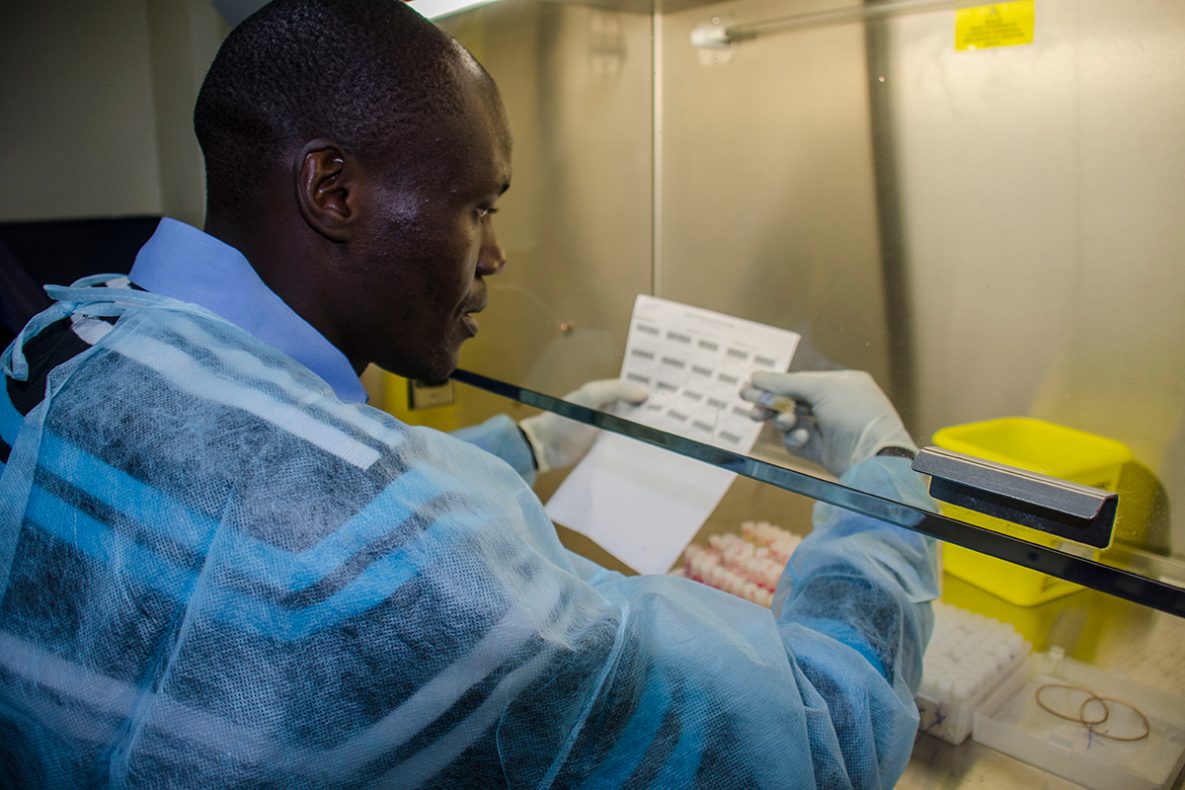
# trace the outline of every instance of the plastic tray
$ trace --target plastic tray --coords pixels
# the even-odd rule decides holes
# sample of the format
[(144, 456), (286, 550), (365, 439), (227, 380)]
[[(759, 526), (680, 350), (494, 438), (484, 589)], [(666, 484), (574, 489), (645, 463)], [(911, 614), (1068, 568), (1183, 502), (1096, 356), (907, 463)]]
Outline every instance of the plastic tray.
[[(984, 702), (976, 714), (972, 736), (975, 741), (1095, 790), (1131, 790), (1169, 787), (1185, 764), (1185, 700), (1050, 653), (1032, 655), (1024, 685), (1011, 692), (1003, 689)], [(1036, 704), (1037, 690), (1049, 684), (1067, 684), (1088, 689), (1096, 695), (1118, 699), (1135, 706), (1148, 718), (1148, 736), (1142, 740), (1127, 742), (1100, 737), (1083, 724), (1061, 719)], [(1115, 709), (1116, 734), (1134, 734), (1140, 725), (1130, 710), (1116, 704)], [(1100, 715), (1097, 703), (1085, 714), (1087, 719)], [(1043, 701), (1054, 701), (1047, 691)]]

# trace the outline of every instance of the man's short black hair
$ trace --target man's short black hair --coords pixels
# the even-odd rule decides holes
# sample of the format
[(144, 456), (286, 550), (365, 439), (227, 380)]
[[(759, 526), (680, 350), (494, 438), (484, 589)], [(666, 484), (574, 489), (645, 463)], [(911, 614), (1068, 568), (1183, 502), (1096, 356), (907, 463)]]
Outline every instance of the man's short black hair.
[(194, 115), (195, 131), (205, 159), (209, 204), (224, 208), (250, 207), (267, 170), (282, 164), (277, 158), (286, 147), (325, 137), (364, 159), (395, 152), (410, 135), (424, 132), (437, 119), (458, 108), (460, 100), (454, 68), (457, 50), (449, 37), (399, 0), (274, 0), (235, 28), (220, 48), (199, 92)]

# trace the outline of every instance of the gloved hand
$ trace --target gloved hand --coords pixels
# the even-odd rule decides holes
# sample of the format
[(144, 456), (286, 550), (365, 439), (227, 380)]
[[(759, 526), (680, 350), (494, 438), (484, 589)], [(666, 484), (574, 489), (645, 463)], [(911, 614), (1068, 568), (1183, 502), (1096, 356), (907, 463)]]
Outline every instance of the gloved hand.
[[(767, 419), (776, 412), (775, 425), (783, 434), (783, 443), (790, 452), (818, 463), (840, 477), (851, 467), (872, 457), (885, 447), (900, 447), (916, 453), (917, 448), (904, 427), (894, 407), (869, 374), (859, 371), (843, 371), (782, 373), (758, 372), (740, 394), (746, 401), (766, 404), (754, 408), (752, 415), (755, 419)], [(774, 403), (770, 395), (793, 399), (795, 407), (784, 401)]]
[[(539, 473), (568, 466), (577, 463), (591, 447), (598, 433), (597, 428), (548, 412), (520, 421), (519, 426), (530, 443)], [(618, 379), (591, 381), (563, 397), (565, 401), (603, 411), (621, 402), (637, 405), (645, 401), (649, 394), (646, 388), (638, 384)]]

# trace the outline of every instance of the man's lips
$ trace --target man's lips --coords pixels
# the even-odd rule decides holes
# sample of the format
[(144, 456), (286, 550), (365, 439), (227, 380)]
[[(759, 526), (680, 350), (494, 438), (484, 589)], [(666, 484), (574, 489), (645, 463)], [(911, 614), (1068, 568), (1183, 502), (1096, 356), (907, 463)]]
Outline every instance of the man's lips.
[(464, 308), (461, 314), (461, 321), (466, 327), (470, 335), (474, 335), (478, 332), (479, 324), (474, 316), (485, 309), (486, 305), (486, 301), (484, 298), (478, 302)]

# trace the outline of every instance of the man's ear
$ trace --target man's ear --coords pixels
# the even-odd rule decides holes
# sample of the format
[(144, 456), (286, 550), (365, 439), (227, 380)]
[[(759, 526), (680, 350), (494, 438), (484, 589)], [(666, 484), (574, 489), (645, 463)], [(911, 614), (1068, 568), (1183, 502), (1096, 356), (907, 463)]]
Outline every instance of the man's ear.
[(329, 140), (320, 139), (307, 142), (298, 153), (296, 163), (296, 178), (297, 202), (304, 220), (321, 235), (332, 241), (341, 242), (348, 241), (358, 218), (361, 184), (357, 183), (361, 173), (357, 160), (343, 151), (341, 147)]

